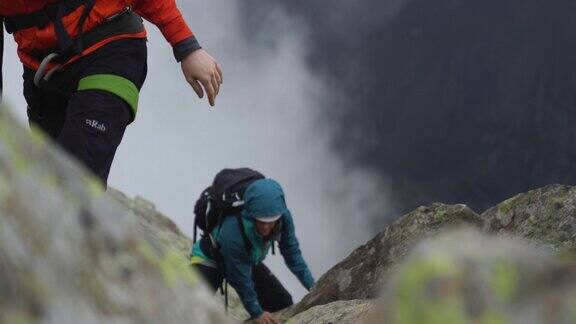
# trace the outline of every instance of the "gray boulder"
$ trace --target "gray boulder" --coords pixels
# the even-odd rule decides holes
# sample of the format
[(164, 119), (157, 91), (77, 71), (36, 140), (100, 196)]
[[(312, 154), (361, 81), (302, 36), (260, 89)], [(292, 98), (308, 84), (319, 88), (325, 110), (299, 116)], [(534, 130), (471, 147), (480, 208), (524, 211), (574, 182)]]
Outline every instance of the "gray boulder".
[[(153, 203), (139, 196), (133, 199), (128, 197), (120, 191), (110, 188), (106, 191), (110, 195), (124, 207), (127, 212), (135, 216), (138, 224), (147, 234), (153, 238), (155, 243), (161, 245), (165, 248), (175, 251), (181, 256), (183, 262), (189, 263), (189, 252), (192, 245), (192, 240), (184, 234), (172, 220), (158, 211)], [(227, 315), (231, 318), (238, 321), (244, 321), (250, 317), (244, 308), (239, 297), (233, 288), (229, 285), (228, 290), (228, 302)], [(225, 310), (224, 297), (219, 293), (215, 294), (211, 293), (214, 300), (223, 311)]]
[(418, 241), (456, 227), (467, 226), (480, 228), (482, 224), (481, 217), (464, 205), (446, 205), (437, 203), (427, 207), (423, 206), (400, 218), (371, 240), (357, 249), (353, 253), (322, 276), (309, 294), (305, 296), (301, 302), (287, 312), (291, 315), (297, 314), (317, 305), (322, 305), (341, 300), (366, 299), (376, 298), (381, 292), (382, 287), (388, 277), (390, 271), (406, 254), (409, 249)]
[(521, 237), (540, 245), (546, 246), (558, 252), (576, 249), (576, 187), (560, 185), (551, 185), (545, 187), (520, 194), (501, 203), (483, 213), (482, 217), (486, 222), (486, 230), (508, 235)]
[(395, 271), (387, 285), (382, 301), (377, 309), (377, 322), (394, 323), (532, 323), (576, 323), (576, 273), (573, 265), (560, 263), (554, 256), (516, 239), (488, 236), (472, 231), (460, 231), (424, 241), (417, 246)]
[(193, 241), (185, 235), (171, 219), (158, 211), (153, 203), (139, 196), (133, 199), (127, 196), (120, 191), (112, 188), (108, 188), (107, 193), (125, 209), (125, 211), (134, 216), (140, 228), (150, 236), (154, 238), (154, 242), (161, 245), (165, 248), (175, 251), (182, 256), (183, 260), (188, 260), (188, 255)]
[(293, 317), (286, 321), (287, 324), (359, 324), (364, 323), (371, 314), (372, 309), (375, 305), (375, 301), (367, 300), (351, 300), (347, 301), (338, 301), (323, 305), (315, 306)]
[(227, 323), (227, 319), (201, 281), (189, 268), (180, 251), (142, 229), (134, 215), (127, 212), (105, 194), (99, 182), (56, 147), (39, 132), (26, 130), (11, 118), (4, 108), (0, 108), (0, 323), (7, 323), (203, 323)]

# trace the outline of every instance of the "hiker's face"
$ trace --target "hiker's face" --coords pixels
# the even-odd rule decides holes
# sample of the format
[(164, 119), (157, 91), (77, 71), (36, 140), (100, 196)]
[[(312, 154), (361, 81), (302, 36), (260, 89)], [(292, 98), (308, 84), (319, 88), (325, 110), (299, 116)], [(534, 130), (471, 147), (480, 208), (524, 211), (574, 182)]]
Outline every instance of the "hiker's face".
[(264, 222), (257, 220), (255, 220), (256, 228), (258, 232), (258, 234), (264, 237), (267, 237), (272, 231), (276, 225), (278, 221), (270, 222)]

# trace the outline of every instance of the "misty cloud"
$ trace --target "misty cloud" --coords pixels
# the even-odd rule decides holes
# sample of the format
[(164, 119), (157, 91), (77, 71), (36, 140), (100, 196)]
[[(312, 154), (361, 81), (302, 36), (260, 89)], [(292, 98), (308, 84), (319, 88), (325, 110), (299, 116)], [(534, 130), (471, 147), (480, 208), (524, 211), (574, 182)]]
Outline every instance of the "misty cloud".
[[(297, 232), (305, 258), (316, 278), (374, 233), (366, 216), (377, 214), (391, 207), (385, 199), (389, 194), (369, 169), (351, 169), (331, 150), (329, 132), (321, 108), (327, 100), (333, 100), (332, 91), (321, 78), (308, 69), (305, 60), (307, 50), (303, 40), (305, 27), (279, 9), (262, 27), (273, 32), (268, 39), (255, 39), (246, 35), (244, 9), (240, 3), (217, 1), (192, 1), (182, 3), (183, 12), (204, 48), (219, 60), (224, 70), (224, 84), (215, 109), (209, 108), (205, 99), (199, 100), (182, 77), (179, 65), (175, 63), (169, 46), (155, 27), (149, 25), (149, 75), (142, 91), (137, 120), (128, 128), (111, 170), (109, 184), (133, 196), (140, 195), (156, 203), (157, 208), (176, 221), (182, 230), (191, 236), (193, 228), (193, 206), (198, 195), (222, 167), (250, 166), (277, 180), (284, 186), (288, 204), (294, 216)], [(283, 264), (282, 256), (269, 256), (267, 262), (297, 298), (305, 291)], [(25, 121), (25, 105), (18, 85), (11, 83), (6, 90), (6, 95), (21, 120)], [(15, 57), (15, 51), (11, 45), (6, 54), (9, 69), (4, 77), (20, 81), (20, 69)]]
[[(350, 163), (375, 170), (392, 185), (393, 200), (406, 210), (435, 201), (466, 203), (479, 211), (516, 193), (551, 183), (572, 183), (576, 181), (576, 132), (575, 128), (576, 40), (573, 35), (576, 18), (576, 3), (566, 0), (549, 2), (540, 0), (515, 1), (429, 0), (391, 1), (276, 1), (308, 29), (306, 34), (307, 61), (309, 68), (326, 80), (341, 98), (324, 105), (323, 114), (330, 115), (333, 128), (332, 146)], [(252, 1), (248, 11), (259, 6), (260, 1)]]

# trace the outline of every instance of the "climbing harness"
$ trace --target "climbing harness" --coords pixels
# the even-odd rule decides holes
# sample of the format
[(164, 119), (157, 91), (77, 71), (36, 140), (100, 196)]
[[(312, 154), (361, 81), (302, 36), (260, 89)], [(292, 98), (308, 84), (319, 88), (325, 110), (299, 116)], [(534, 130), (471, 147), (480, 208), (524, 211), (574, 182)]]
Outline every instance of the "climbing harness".
[[(11, 34), (23, 29), (35, 27), (43, 27), (50, 23), (54, 24), (58, 46), (54, 51), (33, 53), (42, 60), (34, 77), (34, 84), (38, 87), (44, 87), (53, 75), (75, 56), (82, 54), (83, 50), (113, 36), (140, 32), (144, 30), (141, 18), (128, 7), (106, 19), (101, 25), (88, 32), (84, 32), (84, 25), (97, 0), (64, 0), (49, 4), (43, 9), (27, 14), (6, 18), (4, 22), (7, 32)], [(64, 27), (62, 18), (76, 10), (82, 6), (84, 6), (76, 28), (78, 32), (76, 38), (71, 38)]]

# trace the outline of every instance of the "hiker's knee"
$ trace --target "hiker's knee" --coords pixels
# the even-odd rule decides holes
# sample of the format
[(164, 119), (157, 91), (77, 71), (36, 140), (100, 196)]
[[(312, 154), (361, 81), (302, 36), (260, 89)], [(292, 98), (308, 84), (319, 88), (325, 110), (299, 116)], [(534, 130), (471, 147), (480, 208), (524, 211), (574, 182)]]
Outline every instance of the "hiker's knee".
[(220, 270), (200, 264), (192, 264), (191, 267), (200, 274), (206, 283), (215, 291), (220, 287), (223, 281), (223, 276)]
[(63, 127), (57, 141), (63, 148), (80, 160), (99, 177), (106, 182), (115, 153), (123, 137), (125, 129), (131, 119), (130, 109), (124, 101), (113, 94), (95, 90), (88, 90), (75, 93), (70, 98)]

